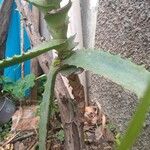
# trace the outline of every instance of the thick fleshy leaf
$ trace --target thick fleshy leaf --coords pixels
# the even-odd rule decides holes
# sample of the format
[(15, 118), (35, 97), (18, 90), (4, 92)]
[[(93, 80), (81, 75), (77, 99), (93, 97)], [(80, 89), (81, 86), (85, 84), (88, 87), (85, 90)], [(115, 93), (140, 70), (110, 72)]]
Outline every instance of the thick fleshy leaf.
[(66, 45), (65, 43), (63, 47), (59, 47), (56, 49), (58, 52), (58, 56), (60, 60), (62, 60), (68, 57), (70, 57), (70, 55), (74, 52), (72, 50), (79, 44), (76, 42), (74, 42), (75, 36), (76, 35), (72, 36), (66, 40)]
[(87, 70), (89, 70), (96, 74), (98, 74), (107, 78), (118, 84), (122, 85), (123, 87), (136, 93), (138, 97), (141, 97), (145, 91), (150, 77), (150, 72), (149, 72), (141, 66), (139, 66), (127, 60), (122, 59), (121, 57), (117, 55), (113, 55), (108, 52), (105, 52), (101, 50), (93, 50), (89, 49), (87, 50), (81, 50), (77, 51), (70, 57), (64, 61), (64, 64), (74, 65), (78, 67), (81, 67)]
[(49, 73), (47, 77), (47, 81), (45, 85), (45, 89), (43, 94), (43, 98), (40, 108), (40, 115), (39, 132), (39, 150), (46, 150), (46, 146), (47, 132), (48, 122), (50, 118), (49, 118), (51, 114), (52, 110), (51, 111), (51, 106), (53, 102), (54, 92), (55, 81), (57, 73), (57, 68), (56, 68), (52, 66), (51, 65)]
[(49, 2), (48, 2), (45, 0), (46, 1), (36, 0), (25, 0), (30, 3), (38, 8), (40, 9), (38, 10), (40, 10), (44, 13), (48, 13), (46, 12), (53, 10), (51, 9), (55, 9), (59, 7), (59, 5), (60, 1), (58, 0), (52, 0)]
[(68, 12), (72, 4), (71, 0), (69, 0), (68, 4), (65, 6), (61, 8), (54, 10), (50, 11), (45, 15), (45, 19), (47, 23), (47, 25), (51, 33), (53, 38), (56, 39), (60, 38), (63, 39), (67, 38), (67, 34), (68, 22)]
[(21, 63), (27, 60), (31, 59), (40, 55), (50, 50), (57, 49), (58, 49), (66, 45), (67, 41), (68, 40), (63, 40), (57, 39), (59, 40), (52, 40), (49, 42), (44, 42), (38, 46), (35, 47), (22, 55), (16, 55), (11, 58), (7, 58), (2, 60), (0, 60), (0, 69), (19, 63)]
[(122, 140), (121, 144), (118, 148), (118, 150), (128, 150), (132, 148), (132, 144), (133, 145), (141, 130), (142, 130), (143, 124), (147, 116), (147, 112), (149, 111), (150, 105), (150, 83), (143, 97), (138, 105), (137, 109), (133, 118), (129, 125), (129, 126), (125, 135), (123, 139)]
[(39, 133), (39, 150), (46, 150), (47, 131), (48, 123), (49, 120), (52, 112), (53, 101), (54, 95), (54, 89), (56, 77), (57, 73), (61, 71), (61, 70), (65, 70), (71, 68), (75, 68), (77, 67), (65, 65), (59, 68), (58, 68), (53, 65), (50, 68), (50, 70), (47, 77), (47, 81), (45, 85), (45, 89), (43, 94), (43, 98), (40, 109), (40, 116)]

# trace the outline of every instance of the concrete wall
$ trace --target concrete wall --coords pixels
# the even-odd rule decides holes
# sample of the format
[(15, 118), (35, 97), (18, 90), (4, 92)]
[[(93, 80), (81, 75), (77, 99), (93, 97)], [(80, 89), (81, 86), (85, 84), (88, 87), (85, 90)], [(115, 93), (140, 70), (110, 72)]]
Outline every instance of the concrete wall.
[[(149, 71), (150, 65), (150, 0), (99, 0), (98, 16), (97, 21), (95, 41), (95, 48), (101, 48), (112, 53), (116, 54), (120, 54), (124, 57), (131, 58), (131, 60), (137, 64), (144, 64)], [(103, 78), (104, 77), (99, 77), (90, 73), (88, 79), (89, 95), (89, 99), (93, 101), (99, 101), (102, 107), (105, 112), (116, 125), (120, 131), (124, 131), (126, 128), (126, 126), (132, 115), (135, 107), (138, 101), (136, 95), (124, 89), (120, 86), (115, 84), (110, 81)], [(145, 150), (150, 150), (150, 123), (148, 120), (145, 124), (143, 134), (137, 145), (134, 149)], [(82, 11), (82, 16), (86, 17), (86, 11)], [(85, 17), (83, 19), (87, 21)]]

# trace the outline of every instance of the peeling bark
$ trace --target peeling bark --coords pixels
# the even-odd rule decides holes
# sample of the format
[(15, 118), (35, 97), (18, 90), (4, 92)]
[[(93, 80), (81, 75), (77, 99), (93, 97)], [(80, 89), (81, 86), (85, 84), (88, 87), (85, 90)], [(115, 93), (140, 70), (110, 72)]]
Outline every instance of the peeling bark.
[(58, 99), (58, 103), (61, 115), (61, 118), (65, 134), (65, 149), (68, 150), (83, 150), (85, 149), (84, 140), (83, 125), (84, 109), (83, 111), (85, 104), (84, 93), (84, 89), (82, 85), (80, 83), (79, 78), (78, 76), (73, 74), (68, 77), (70, 85), (72, 86), (73, 90), (72, 92), (74, 96), (74, 99), (71, 98), (68, 91), (63, 82), (62, 78), (59, 73), (57, 78), (55, 91), (57, 99)]

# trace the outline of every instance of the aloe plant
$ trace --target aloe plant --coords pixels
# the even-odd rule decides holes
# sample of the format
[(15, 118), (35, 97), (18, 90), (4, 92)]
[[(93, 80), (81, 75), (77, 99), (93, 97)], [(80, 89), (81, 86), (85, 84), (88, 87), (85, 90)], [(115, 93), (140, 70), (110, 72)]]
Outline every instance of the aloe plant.
[(127, 150), (132, 148), (132, 146), (136, 140), (141, 131), (143, 126), (143, 122), (144, 122), (147, 116), (147, 112), (149, 111), (150, 101), (150, 83), (142, 98), (141, 99), (140, 103), (138, 105), (135, 113), (127, 129), (126, 133), (123, 138), (121, 143), (118, 148), (118, 150)]
[(27, 52), (21, 55), (16, 55), (10, 58), (6, 58), (2, 60), (0, 60), (0, 69), (2, 69), (2, 68), (17, 64), (17, 63), (21, 63), (27, 60), (31, 59), (40, 55), (46, 52), (54, 49), (58, 49), (61, 48), (66, 45), (66, 42), (69, 42), (63, 39), (58, 39), (60, 40), (52, 40), (49, 42), (45, 42), (38, 46), (33, 48), (34, 49), (30, 50)]
[[(70, 8), (72, 4), (70, 0), (67, 5), (60, 9), (60, 1), (51, 0), (47, 1), (39, 0), (26, 0), (35, 6), (44, 13), (47, 24), (53, 38), (50, 42), (44, 43), (39, 46), (34, 48), (28, 52), (22, 55), (11, 57), (13, 58), (8, 58), (0, 61), (0, 68), (4, 68), (17, 63), (20, 63), (28, 59), (30, 59), (48, 51), (54, 49), (56, 49), (58, 53), (58, 58), (54, 62), (50, 69), (47, 79), (43, 96), (43, 100), (41, 105), (39, 131), (39, 150), (46, 150), (47, 127), (51, 112), (51, 105), (53, 101), (54, 93), (54, 89), (56, 77), (59, 72), (66, 69), (73, 68), (77, 68), (79, 67), (88, 70), (92, 71), (94, 73), (109, 79), (118, 84), (122, 85), (123, 87), (136, 93), (139, 98), (141, 98), (146, 90), (149, 82), (150, 77), (150, 73), (144, 69), (144, 67), (139, 66), (131, 62), (132, 61), (122, 59), (120, 56), (113, 55), (108, 52), (104, 52), (103, 50), (94, 50), (92, 49), (73, 51), (76, 45), (73, 40), (73, 37), (67, 38), (68, 19), (69, 19), (67, 15)], [(140, 117), (137, 114), (141, 113), (144, 117), (147, 112), (147, 109), (144, 109), (144, 107), (148, 108), (150, 104), (149, 104), (147, 100), (145, 104), (145, 99), (148, 100), (149, 96), (148, 92), (147, 92), (143, 102), (142, 101), (138, 108), (143, 108), (138, 110), (135, 118)], [(132, 137), (137, 136), (138, 131), (132, 132)], [(141, 125), (144, 120), (142, 117), (140, 124), (137, 128), (141, 129)], [(135, 126), (131, 125), (127, 133), (130, 137), (129, 131)], [(134, 124), (138, 124), (138, 120), (134, 119)], [(126, 145), (129, 148), (127, 145), (132, 145), (128, 141)], [(81, 149), (80, 147), (76, 149)], [(148, 91), (150, 90), (148, 87)]]

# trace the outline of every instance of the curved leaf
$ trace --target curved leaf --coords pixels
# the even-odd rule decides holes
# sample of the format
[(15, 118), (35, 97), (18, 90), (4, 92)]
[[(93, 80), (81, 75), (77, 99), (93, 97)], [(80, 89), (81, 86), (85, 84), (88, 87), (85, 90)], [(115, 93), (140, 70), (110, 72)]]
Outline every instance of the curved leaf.
[(52, 101), (53, 103), (54, 91), (55, 81), (57, 73), (57, 68), (56, 68), (52, 66), (51, 67), (47, 77), (47, 81), (45, 85), (45, 89), (43, 94), (43, 98), (40, 108), (41, 106), (40, 112), (40, 116), (39, 133), (39, 150), (46, 150), (46, 146), (47, 132), (47, 128), (49, 119), (49, 115), (50, 116), (52, 111), (51, 109)]
[(117, 55), (113, 55), (108, 52), (106, 52), (99, 50), (93, 50), (89, 49), (87, 50), (81, 50), (77, 51), (70, 57), (64, 61), (65, 64), (74, 65), (78, 67), (81, 67), (87, 70), (89, 70), (96, 74), (98, 74), (107, 78), (118, 84), (122, 85), (125, 88), (134, 92), (139, 96), (137, 97), (141, 97), (145, 91), (150, 77), (150, 72), (146, 71), (146, 69), (144, 69), (144, 67), (136, 65), (128, 60), (125, 60), (121, 58), (121, 57)]
[(68, 4), (65, 6), (61, 8), (54, 10), (50, 11), (45, 15), (45, 19), (47, 23), (47, 25), (51, 33), (53, 38), (56, 39), (60, 38), (65, 39), (67, 38), (68, 21), (68, 17), (67, 15), (70, 8), (72, 4), (71, 0), (69, 0)]
[[(51, 108), (53, 103), (54, 91), (55, 82), (57, 74), (59, 71), (71, 68), (75, 68), (77, 67), (65, 65), (60, 68), (58, 68), (52, 65), (50, 68), (50, 70), (47, 77), (47, 81), (45, 85), (45, 89), (43, 95), (43, 99), (41, 104), (40, 115), (39, 133), (39, 150), (46, 150), (47, 131), (48, 123), (49, 120), (52, 112), (52, 108)], [(55, 62), (54, 63), (55, 65)]]
[(44, 53), (49, 51), (50, 50), (57, 49), (62, 47), (66, 44), (67, 40), (63, 40), (59, 39), (57, 40), (52, 40), (49, 42), (44, 42), (38, 46), (35, 47), (22, 55), (15, 55), (11, 58), (7, 58), (2, 60), (0, 60), (0, 69), (4, 68), (5, 67), (11, 66), (18, 63), (21, 63), (27, 60), (31, 59), (40, 55)]
[(69, 37), (66, 41), (66, 45), (65, 43), (63, 47), (59, 47), (56, 49), (58, 52), (58, 56), (60, 60), (64, 60), (65, 58), (70, 57), (71, 54), (72, 56), (73, 50), (78, 44), (77, 42), (74, 42), (75, 36), (76, 35)]
[(40, 9), (38, 10), (40, 10), (44, 13), (46, 13), (51, 10), (54, 9), (56, 9), (58, 4), (53, 2), (49, 3), (45, 1), (37, 0), (25, 0), (38, 8)]
[(138, 105), (137, 109), (133, 118), (129, 125), (129, 126), (125, 135), (122, 141), (120, 147), (119, 145), (118, 150), (127, 150), (132, 148), (132, 144), (133, 145), (141, 130), (142, 130), (143, 124), (147, 115), (148, 110), (149, 112), (150, 102), (150, 83), (143, 97)]

